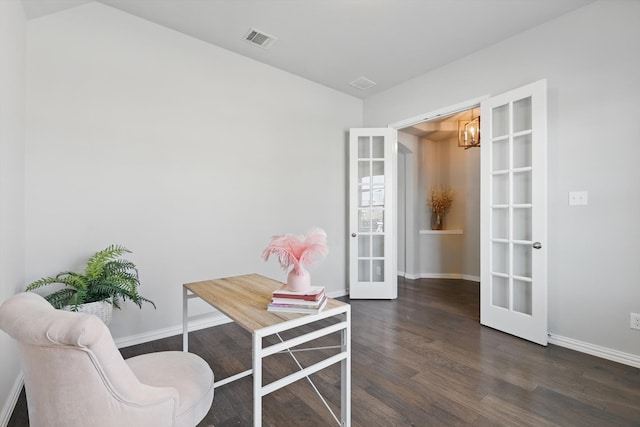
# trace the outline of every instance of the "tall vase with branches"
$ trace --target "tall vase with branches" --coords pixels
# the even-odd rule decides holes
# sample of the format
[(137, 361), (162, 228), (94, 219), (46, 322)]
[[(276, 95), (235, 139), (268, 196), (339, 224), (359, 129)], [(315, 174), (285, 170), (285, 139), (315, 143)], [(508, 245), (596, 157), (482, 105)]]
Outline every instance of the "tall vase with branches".
[(293, 266), (287, 277), (287, 288), (292, 291), (303, 292), (310, 288), (310, 274), (304, 267), (311, 265), (328, 254), (328, 248), (326, 242), (327, 235), (324, 230), (317, 228), (313, 228), (304, 236), (290, 234), (278, 235), (273, 237), (270, 243), (263, 253), (263, 257), (266, 262), (271, 255), (276, 255), (282, 268), (286, 271)]
[(431, 212), (431, 226), (433, 230), (443, 230), (444, 217), (452, 205), (453, 200), (453, 196), (451, 188), (447, 186), (441, 186), (437, 187), (432, 187), (429, 199), (429, 205)]

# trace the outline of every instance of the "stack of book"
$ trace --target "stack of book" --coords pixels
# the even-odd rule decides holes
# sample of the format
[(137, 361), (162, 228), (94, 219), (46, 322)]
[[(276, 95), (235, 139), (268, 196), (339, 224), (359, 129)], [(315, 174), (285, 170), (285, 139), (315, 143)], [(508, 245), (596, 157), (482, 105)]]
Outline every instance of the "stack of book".
[(277, 290), (273, 291), (271, 303), (268, 304), (267, 311), (274, 312), (290, 312), (297, 313), (316, 314), (320, 313), (327, 303), (327, 297), (324, 291), (324, 287), (318, 286), (312, 286), (309, 290), (302, 292), (298, 292), (287, 290), (286, 286)]

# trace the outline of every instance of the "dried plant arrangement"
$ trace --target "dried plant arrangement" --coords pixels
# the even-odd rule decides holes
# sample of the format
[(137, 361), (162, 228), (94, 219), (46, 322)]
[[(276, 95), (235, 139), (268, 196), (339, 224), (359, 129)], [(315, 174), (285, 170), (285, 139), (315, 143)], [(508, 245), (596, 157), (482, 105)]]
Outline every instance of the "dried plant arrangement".
[(453, 194), (451, 188), (447, 186), (440, 186), (436, 187), (432, 187), (428, 203), (432, 214), (432, 230), (441, 230), (443, 226), (443, 222), (444, 216), (451, 207), (453, 200)]

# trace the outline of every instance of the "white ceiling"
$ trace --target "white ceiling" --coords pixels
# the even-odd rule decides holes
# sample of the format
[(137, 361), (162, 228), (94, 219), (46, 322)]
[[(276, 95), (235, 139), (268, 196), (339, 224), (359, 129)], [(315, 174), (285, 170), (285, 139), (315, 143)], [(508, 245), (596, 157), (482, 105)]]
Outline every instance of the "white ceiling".
[[(595, 0), (95, 0), (126, 12), (346, 93), (363, 99), (523, 31), (590, 3)], [(92, 1), (88, 0), (23, 0), (27, 17), (32, 19)], [(242, 39), (252, 27), (277, 37), (278, 41), (268, 50), (248, 44)], [(366, 91), (352, 87), (348, 83), (361, 76), (372, 80), (378, 84)]]

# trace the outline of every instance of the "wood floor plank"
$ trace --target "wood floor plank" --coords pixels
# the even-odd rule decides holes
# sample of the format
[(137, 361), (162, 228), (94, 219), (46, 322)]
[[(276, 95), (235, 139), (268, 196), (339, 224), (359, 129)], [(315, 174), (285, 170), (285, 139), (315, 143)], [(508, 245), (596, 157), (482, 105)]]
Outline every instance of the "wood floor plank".
[[(352, 304), (352, 425), (366, 427), (413, 426), (640, 426), (640, 370), (553, 345), (543, 347), (479, 325), (479, 288), (477, 283), (462, 280), (440, 279), (400, 280), (397, 300), (383, 301), (340, 299)], [(207, 360), (219, 380), (251, 367), (251, 338), (249, 333), (233, 323), (190, 333), (190, 350)], [(305, 379), (264, 397), (262, 418), (264, 427), (317, 426), (337, 425)], [(213, 406), (199, 427), (247, 426), (252, 424), (252, 387), (251, 376), (216, 389)], [(337, 365), (312, 375), (313, 380), (336, 414), (340, 409), (340, 371)], [(121, 349), (124, 358), (155, 351), (181, 350), (181, 335)], [(271, 381), (281, 374), (294, 371), (297, 367), (288, 355), (280, 354), (265, 361), (265, 381)], [(26, 398), (22, 393), (8, 427), (28, 426)], [(305, 367), (319, 357), (309, 351), (295, 354)], [(338, 336), (321, 338), (316, 344), (329, 345), (339, 342)]]

